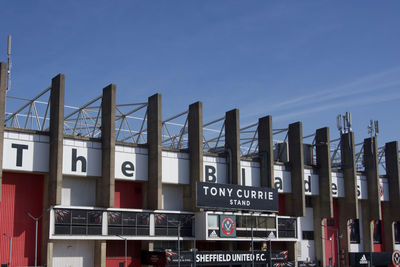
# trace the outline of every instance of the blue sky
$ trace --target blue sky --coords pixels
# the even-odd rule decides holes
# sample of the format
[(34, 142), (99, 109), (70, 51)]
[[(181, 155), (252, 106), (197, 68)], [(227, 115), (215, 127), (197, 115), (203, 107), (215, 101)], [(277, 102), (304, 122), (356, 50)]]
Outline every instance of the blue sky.
[(145, 102), (148, 96), (158, 92), (163, 95), (163, 118), (182, 112), (193, 102), (202, 101), (205, 122), (221, 117), (230, 109), (239, 108), (242, 126), (255, 122), (262, 116), (273, 115), (274, 128), (285, 128), (290, 123), (302, 120), (304, 136), (329, 125), (332, 137), (337, 137), (336, 115), (348, 111), (353, 114), (353, 127), (358, 142), (368, 136), (367, 127), (370, 119), (380, 120), (379, 144), (400, 139), (398, 116), (400, 98), (400, 1), (328, 1), (320, 0), (288, 1), (256, 0), (246, 1), (224, 0), (96, 1), (21, 1), (1, 0), (0, 23), (0, 61), (6, 61), (6, 43), (8, 34), (12, 34), (13, 42), (12, 96), (32, 97), (50, 85), (51, 78), (60, 72), (66, 75), (66, 105), (80, 106), (101, 94), (101, 89), (110, 83), (117, 84), (117, 103)]

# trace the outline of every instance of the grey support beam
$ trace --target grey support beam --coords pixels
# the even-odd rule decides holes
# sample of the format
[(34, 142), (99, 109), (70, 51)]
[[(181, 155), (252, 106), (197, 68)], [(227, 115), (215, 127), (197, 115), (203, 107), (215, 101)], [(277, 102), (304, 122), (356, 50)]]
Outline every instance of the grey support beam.
[(184, 206), (185, 210), (190, 211), (196, 211), (196, 183), (202, 181), (203, 181), (203, 131), (202, 124), (203, 126), (202, 102), (197, 102), (189, 105), (188, 122), (189, 153), (190, 157), (190, 185), (185, 186), (184, 193), (184, 199), (185, 197)]
[(289, 147), (289, 163), (291, 178), (292, 192), (286, 196), (286, 215), (300, 217), (305, 216), (305, 199), (304, 176), (304, 162), (302, 130), (302, 122), (297, 122), (289, 125), (288, 135)]
[(343, 174), (344, 184), (344, 189), (345, 197), (337, 199), (338, 203), (339, 221), (339, 233), (343, 236), (340, 243), (341, 250), (345, 251), (345, 262), (348, 263), (349, 262), (348, 253), (350, 246), (350, 239), (348, 229), (348, 219), (354, 219), (359, 218), (358, 211), (357, 185), (356, 174), (355, 154), (354, 137), (354, 133), (352, 132), (341, 134), (341, 169)]
[(65, 74), (60, 74), (52, 79), (50, 98), (50, 156), (48, 184), (48, 206), (61, 204), (62, 174), (63, 152), (64, 124), (64, 105), (65, 83)]
[(382, 202), (382, 213), (384, 220), (383, 224), (384, 228), (384, 246), (387, 251), (391, 251), (395, 249), (395, 238), (394, 233), (393, 222), (400, 221), (400, 214), (398, 211), (400, 204), (400, 179), (399, 156), (398, 143), (396, 140), (395, 142), (385, 143), (385, 153), (386, 175), (389, 185), (389, 198), (390, 198), (388, 202)]
[(358, 207), (357, 188), (356, 167), (355, 160), (354, 133), (352, 132), (341, 134), (341, 160), (342, 170), (344, 181), (344, 185), (345, 197), (340, 199), (339, 200), (340, 217), (344, 219), (354, 219), (358, 218)]
[(389, 184), (389, 195), (390, 199), (389, 203), (391, 207), (393, 216), (393, 220), (400, 221), (400, 212), (397, 211), (400, 206), (400, 175), (399, 158), (399, 154), (398, 143), (396, 140), (395, 142), (385, 143), (385, 154), (386, 172)]
[(2, 174), (3, 168), (2, 170), (3, 163), (2, 165), (3, 155), (4, 132), (5, 111), (6, 97), (6, 93), (7, 65), (5, 62), (0, 62), (0, 201), (1, 203)]
[(97, 205), (106, 208), (114, 208), (115, 180), (115, 136), (116, 92), (116, 84), (111, 84), (103, 89), (103, 92), (101, 105), (102, 113), (101, 130), (102, 152), (102, 177), (97, 180)]
[(365, 172), (367, 181), (368, 193), (368, 197), (367, 204), (369, 212), (369, 220), (381, 220), (381, 206), (379, 184), (378, 164), (377, 147), (377, 140), (376, 136), (370, 138), (364, 139), (364, 156)]
[(329, 128), (325, 127), (317, 130), (315, 138), (316, 140), (316, 153), (317, 169), (319, 177), (319, 194), (318, 198), (320, 203), (321, 213), (320, 212), (321, 218), (329, 218), (333, 217), (333, 209), (332, 186), (331, 168), (330, 145), (330, 139)]
[(373, 251), (373, 227), (372, 220), (381, 220), (381, 210), (379, 188), (379, 183), (377, 150), (377, 142), (376, 137), (364, 139), (364, 158), (363, 158), (365, 169), (365, 173), (367, 181), (368, 195), (368, 200), (361, 200), (362, 205), (362, 209), (363, 239), (363, 244), (366, 251)]
[(317, 169), (319, 177), (319, 195), (313, 197), (313, 221), (314, 229), (315, 251), (316, 258), (322, 262), (325, 262), (325, 231), (324, 226), (325, 218), (329, 218), (333, 217), (332, 181), (331, 174), (330, 142), (329, 128), (325, 127), (326, 128), (321, 128), (316, 131), (315, 141), (316, 147), (316, 157)]
[(233, 110), (226, 112), (225, 121), (225, 147), (228, 151), (229, 171), (228, 173), (231, 180), (229, 181), (233, 184), (240, 185), (242, 184), (241, 178), (240, 155), (240, 133), (239, 112), (238, 108)]
[(148, 154), (148, 180), (146, 189), (146, 193), (145, 208), (150, 209), (157, 210), (162, 208), (162, 143), (162, 123), (161, 100), (161, 94), (156, 94), (148, 98), (148, 107), (147, 114), (148, 118), (147, 123), (147, 132)]
[(273, 135), (272, 120), (272, 116), (265, 116), (267, 117), (260, 118), (258, 122), (258, 141), (260, 160), (260, 170), (261, 186), (265, 187), (274, 188), (274, 164), (273, 141)]

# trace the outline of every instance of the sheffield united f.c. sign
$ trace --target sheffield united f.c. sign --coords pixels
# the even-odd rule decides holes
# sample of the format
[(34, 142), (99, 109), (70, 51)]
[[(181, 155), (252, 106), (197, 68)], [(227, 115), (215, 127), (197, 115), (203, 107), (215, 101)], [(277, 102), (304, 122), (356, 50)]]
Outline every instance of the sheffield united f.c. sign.
[(276, 189), (260, 187), (241, 186), (237, 185), (201, 182), (197, 182), (197, 201), (197, 207), (225, 210), (229, 209), (232, 210), (250, 210), (259, 211), (278, 212), (278, 193)]

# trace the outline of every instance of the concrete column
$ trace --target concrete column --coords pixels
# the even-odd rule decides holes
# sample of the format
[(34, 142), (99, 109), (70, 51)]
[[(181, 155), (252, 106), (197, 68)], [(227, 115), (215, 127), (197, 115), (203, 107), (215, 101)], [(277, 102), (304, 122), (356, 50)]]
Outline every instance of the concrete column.
[(65, 74), (60, 74), (52, 79), (52, 84), (50, 98), (50, 155), (49, 172), (48, 195), (48, 205), (61, 205), (62, 174), (63, 150), (64, 126), (64, 103), (65, 81)]
[(94, 266), (102, 267), (106, 267), (106, 258), (107, 242), (104, 240), (96, 240), (95, 243), (95, 251)]
[[(49, 170), (49, 174), (44, 176), (44, 184), (43, 207), (47, 208), (50, 206), (61, 204), (62, 174), (63, 150), (64, 126), (64, 105), (65, 83), (65, 74), (60, 74), (55, 77), (52, 80), (50, 95), (50, 145)], [(41, 254), (42, 264), (46, 259), (48, 266), (51, 266), (53, 258), (53, 244), (48, 237), (50, 223), (49, 212), (46, 212), (42, 219), (42, 241), (41, 248), (42, 246)]]
[(322, 262), (325, 262), (325, 230), (323, 226), (326, 218), (330, 218), (333, 217), (332, 181), (331, 174), (330, 142), (329, 128), (325, 127), (317, 130), (315, 138), (316, 142), (316, 157), (317, 169), (319, 177), (319, 195), (313, 197), (313, 210), (314, 214), (313, 219), (314, 229), (315, 251), (316, 258)]
[(264, 187), (274, 188), (274, 165), (273, 142), (272, 116), (265, 116), (267, 117), (260, 118), (258, 122), (258, 141), (260, 160), (260, 170), (261, 186)]
[(379, 182), (378, 166), (377, 145), (377, 137), (372, 137), (370, 138), (364, 139), (364, 156), (365, 172), (367, 181), (368, 191), (368, 208), (370, 217), (368, 218), (371, 220), (381, 220), (381, 212)]
[(202, 106), (202, 102), (197, 102), (189, 105), (188, 122), (189, 153), (190, 155), (190, 184), (187, 186), (185, 186), (184, 195), (185, 200), (184, 205), (185, 210), (192, 211), (196, 211), (196, 183), (203, 180), (203, 131), (202, 124), (203, 126)]
[(353, 131), (349, 133), (345, 133), (341, 135), (341, 169), (343, 174), (344, 182), (344, 187), (345, 197), (337, 199), (338, 203), (339, 223), (339, 234), (343, 236), (340, 242), (340, 246), (341, 250), (345, 251), (345, 259), (346, 263), (349, 263), (348, 253), (350, 245), (350, 239), (348, 231), (348, 219), (355, 219), (359, 218), (358, 213), (357, 183), (356, 176), (355, 152), (354, 143), (354, 136)]
[(161, 100), (161, 94), (156, 94), (148, 98), (148, 105), (147, 114), (148, 118), (147, 123), (147, 132), (148, 154), (148, 178), (146, 194), (147, 196), (147, 201), (144, 201), (145, 206), (144, 208), (156, 210), (162, 208), (162, 143), (161, 145), (162, 139), (162, 123)]
[(319, 201), (318, 197), (313, 197), (313, 215), (314, 237), (314, 249), (316, 260), (322, 261), (320, 262), (322, 263), (326, 262), (325, 261), (325, 238), (326, 240), (324, 226), (325, 220), (321, 214), (321, 201)]
[[(44, 265), (48, 267), (53, 267), (53, 251), (54, 243), (51, 241), (47, 243), (47, 252), (46, 263), (48, 264)], [(42, 265), (43, 263), (45, 261), (42, 261)], [(43, 256), (43, 253), (42, 254)]]
[(2, 170), (3, 163), (2, 165), (3, 155), (3, 151), (4, 131), (5, 111), (6, 97), (6, 93), (7, 65), (5, 62), (0, 62), (0, 203), (1, 201), (2, 174)]
[(368, 200), (362, 200), (362, 208), (363, 222), (362, 220), (363, 228), (363, 235), (364, 251), (373, 251), (373, 225), (372, 220), (381, 220), (381, 207), (380, 202), (379, 183), (377, 150), (377, 142), (376, 137), (364, 139), (364, 159), (365, 173), (367, 181), (368, 193)]
[(331, 167), (330, 146), (330, 141), (329, 128), (321, 128), (316, 131), (316, 153), (317, 169), (319, 177), (319, 194), (318, 198), (320, 202), (321, 212), (321, 218), (329, 218), (333, 217), (333, 210), (332, 187)]
[(303, 150), (302, 127), (302, 122), (297, 122), (289, 125), (288, 135), (289, 145), (289, 165), (291, 174), (291, 178), (292, 192), (286, 196), (286, 215), (300, 217), (305, 216), (305, 210), (306, 212), (305, 203), (304, 174), (304, 157)]
[(111, 84), (103, 89), (103, 93), (101, 106), (102, 110), (101, 132), (102, 150), (102, 177), (97, 180), (96, 201), (98, 206), (109, 208), (114, 208), (115, 180), (115, 121), (116, 99), (116, 85)]
[(233, 110), (226, 112), (225, 121), (225, 147), (228, 151), (229, 170), (228, 173), (231, 179), (230, 183), (238, 185), (242, 185), (241, 177), (240, 156), (240, 133), (239, 112), (238, 108)]
[(345, 197), (339, 199), (339, 213), (341, 214), (340, 218), (347, 219), (345, 220), (358, 218), (358, 208), (357, 187), (356, 172), (354, 140), (354, 133), (350, 132), (341, 135), (341, 162), (344, 181), (344, 185)]
[(382, 202), (382, 215), (384, 219), (383, 225), (385, 230), (383, 232), (384, 236), (384, 246), (386, 251), (394, 251), (395, 242), (394, 229), (393, 222), (400, 221), (400, 213), (398, 212), (398, 208), (400, 205), (400, 179), (399, 156), (398, 143), (396, 140), (395, 142), (385, 143), (385, 154), (386, 174), (389, 184), (389, 202)]

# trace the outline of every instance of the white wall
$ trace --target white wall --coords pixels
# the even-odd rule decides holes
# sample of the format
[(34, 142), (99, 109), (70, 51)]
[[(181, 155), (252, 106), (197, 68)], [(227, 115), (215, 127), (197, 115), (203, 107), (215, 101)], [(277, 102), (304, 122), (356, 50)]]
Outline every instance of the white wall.
[(203, 181), (207, 182), (206, 177), (206, 165), (214, 167), (216, 171), (215, 174), (217, 183), (226, 184), (228, 183), (227, 170), (227, 163), (225, 158), (213, 157), (208, 156), (204, 156), (203, 159), (203, 176), (204, 174)]
[(181, 153), (173, 152), (162, 151), (162, 183), (185, 184), (189, 184), (190, 182), (189, 178), (190, 178), (189, 168), (190, 166), (189, 158), (189, 154), (185, 153)]
[(62, 193), (61, 205), (65, 206), (96, 206), (96, 180), (93, 178), (81, 177), (63, 176)]
[(94, 241), (55, 241), (53, 249), (53, 267), (90, 267), (94, 266)]
[(162, 208), (166, 210), (183, 210), (183, 186), (167, 184), (163, 184), (162, 187)]
[(242, 161), (240, 162), (241, 166), (241, 175), (243, 174), (243, 170), (244, 168), (245, 176), (245, 184), (242, 185), (249, 186), (261, 187), (260, 174), (260, 163), (258, 162)]

